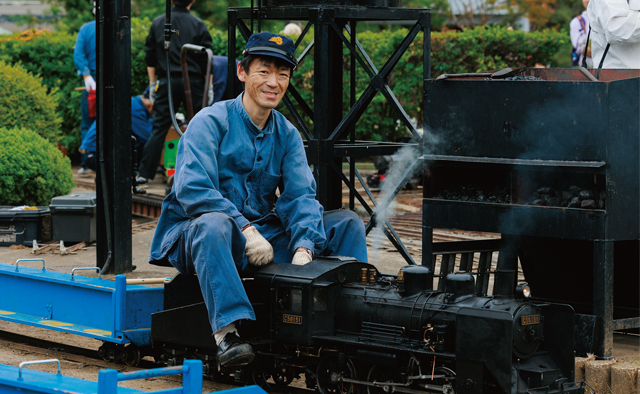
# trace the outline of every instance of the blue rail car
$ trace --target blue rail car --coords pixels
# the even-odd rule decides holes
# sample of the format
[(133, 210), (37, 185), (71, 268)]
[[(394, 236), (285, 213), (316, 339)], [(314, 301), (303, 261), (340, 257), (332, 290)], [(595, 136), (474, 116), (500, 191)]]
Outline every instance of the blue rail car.
[[(0, 364), (0, 394), (28, 393), (67, 394), (126, 394), (149, 393), (176, 394), (202, 394), (202, 362), (198, 360), (185, 360), (184, 364), (179, 366), (120, 373), (113, 369), (100, 370), (98, 377), (98, 382), (94, 382), (76, 378), (66, 377), (61, 374), (59, 361), (54, 359), (20, 363), (19, 368)], [(118, 382), (123, 381), (153, 378), (179, 374), (183, 375), (183, 387), (151, 392), (119, 387)], [(228, 394), (267, 394), (264, 390), (255, 385), (216, 392)], [(58, 373), (54, 374), (26, 369), (26, 365), (49, 363), (58, 363)]]
[[(106, 360), (122, 361), (130, 365), (137, 365), (141, 357), (147, 354), (150, 349), (151, 314), (163, 309), (164, 287), (149, 287), (137, 285), (128, 285), (125, 275), (117, 275), (115, 282), (99, 278), (77, 276), (74, 271), (86, 268), (75, 268), (71, 274), (46, 270), (44, 260), (40, 259), (17, 260), (16, 265), (0, 264), (0, 286), (2, 293), (0, 300), (0, 319), (13, 322), (90, 337), (104, 341), (100, 349), (101, 356)], [(42, 262), (42, 268), (24, 267), (24, 261), (35, 261)], [(97, 266), (85, 269), (97, 269)]]

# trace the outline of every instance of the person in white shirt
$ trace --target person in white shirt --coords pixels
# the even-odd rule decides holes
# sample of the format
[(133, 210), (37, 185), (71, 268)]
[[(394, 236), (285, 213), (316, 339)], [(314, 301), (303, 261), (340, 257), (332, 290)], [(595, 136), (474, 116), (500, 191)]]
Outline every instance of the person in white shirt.
[(598, 67), (604, 55), (603, 69), (640, 69), (640, 0), (613, 0), (591, 0), (587, 8), (588, 16), (591, 26), (591, 41), (594, 67)]
[(587, 9), (590, 0), (582, 0), (585, 10), (579, 15), (572, 19), (570, 23), (570, 36), (574, 51), (571, 55), (575, 54), (575, 58), (572, 58), (572, 66), (581, 66), (583, 62), (585, 47), (587, 50), (587, 60), (586, 58), (587, 67), (592, 68), (591, 48), (586, 45), (588, 36), (589, 26), (589, 21), (586, 9)]

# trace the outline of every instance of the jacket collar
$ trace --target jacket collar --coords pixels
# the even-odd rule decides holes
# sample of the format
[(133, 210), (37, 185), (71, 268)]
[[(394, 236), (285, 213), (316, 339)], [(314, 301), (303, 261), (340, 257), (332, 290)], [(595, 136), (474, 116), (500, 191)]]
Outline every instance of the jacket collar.
[(249, 130), (250, 130), (257, 135), (261, 133), (268, 134), (273, 134), (273, 110), (272, 110), (267, 121), (264, 129), (260, 129), (252, 120), (248, 114), (242, 102), (244, 91), (237, 96), (238, 97), (234, 100), (235, 102), (236, 110)]

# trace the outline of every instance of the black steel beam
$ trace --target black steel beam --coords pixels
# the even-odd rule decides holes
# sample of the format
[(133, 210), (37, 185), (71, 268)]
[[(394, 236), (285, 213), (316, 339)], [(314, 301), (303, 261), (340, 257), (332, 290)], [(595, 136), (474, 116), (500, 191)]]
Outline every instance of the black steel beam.
[(98, 5), (97, 42), (97, 95), (98, 99), (97, 112), (97, 137), (98, 165), (96, 190), (97, 194), (97, 266), (101, 268), (110, 260), (110, 272), (118, 274), (132, 271), (132, 251), (131, 228), (132, 211), (131, 188), (132, 165), (131, 160), (131, 43), (130, 2), (126, 0), (116, 0), (112, 1), (100, 0)]
[(614, 242), (609, 240), (596, 240), (593, 244), (593, 314), (600, 317), (599, 322), (602, 326), (600, 328), (599, 333), (597, 354), (607, 357), (611, 356), (613, 344), (613, 334), (614, 324), (613, 320), (614, 304), (613, 300), (614, 270)]

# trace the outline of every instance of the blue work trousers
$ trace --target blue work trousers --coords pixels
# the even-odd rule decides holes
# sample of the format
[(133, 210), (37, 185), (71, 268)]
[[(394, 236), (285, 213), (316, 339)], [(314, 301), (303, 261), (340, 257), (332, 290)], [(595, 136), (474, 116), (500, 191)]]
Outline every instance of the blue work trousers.
[[(182, 274), (197, 274), (212, 328), (214, 333), (230, 323), (244, 319), (255, 320), (255, 314), (243, 287), (239, 274), (248, 264), (244, 252), (246, 239), (233, 219), (226, 214), (214, 212), (202, 215), (192, 221), (168, 256), (170, 262)], [(367, 262), (367, 253), (364, 223), (353, 211), (337, 210), (324, 213), (324, 226), (327, 238), (326, 247), (315, 253), (319, 255), (332, 255), (351, 256), (362, 262)], [(278, 263), (291, 263), (293, 255), (287, 248), (289, 242), (286, 232), (277, 216), (270, 215), (253, 224), (258, 230), (271, 244), (274, 250), (274, 261)]]

